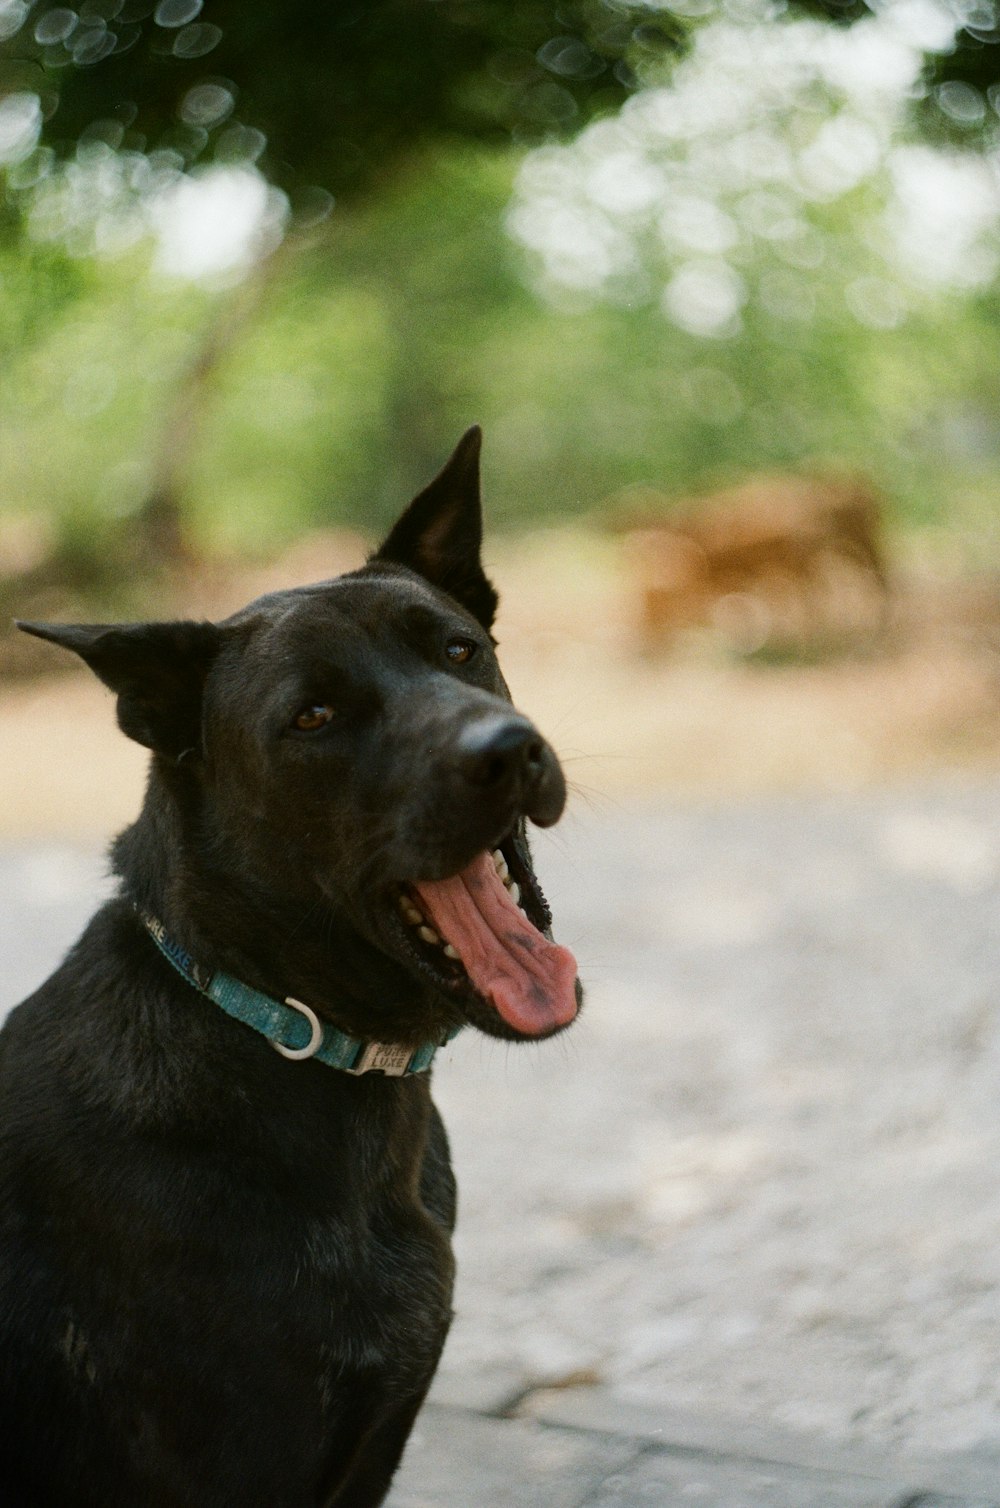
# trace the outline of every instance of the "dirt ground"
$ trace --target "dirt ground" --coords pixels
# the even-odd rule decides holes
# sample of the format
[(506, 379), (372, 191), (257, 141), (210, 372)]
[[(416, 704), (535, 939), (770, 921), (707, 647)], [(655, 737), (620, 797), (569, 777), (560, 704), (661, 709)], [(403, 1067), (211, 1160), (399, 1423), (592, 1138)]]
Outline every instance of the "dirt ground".
[[(601, 804), (640, 793), (713, 800), (792, 790), (850, 790), (942, 769), (1000, 768), (1000, 593), (989, 586), (913, 580), (897, 595), (893, 625), (881, 641), (811, 662), (741, 660), (708, 632), (690, 635), (652, 658), (638, 646), (636, 594), (615, 541), (595, 534), (554, 531), (490, 544), (487, 563), (503, 595), (498, 631), (502, 662), (514, 694), (560, 751), (579, 801)], [(38, 643), (39, 679), (0, 682), (0, 837), (60, 836), (90, 838), (113, 831), (135, 812), (144, 780), (145, 754), (116, 732), (111, 694), (56, 650)], [(322, 578), (361, 562), (362, 543), (340, 534), (309, 537), (268, 569), (212, 570), (185, 585), (177, 610), (207, 616), (222, 615), (262, 591)]]

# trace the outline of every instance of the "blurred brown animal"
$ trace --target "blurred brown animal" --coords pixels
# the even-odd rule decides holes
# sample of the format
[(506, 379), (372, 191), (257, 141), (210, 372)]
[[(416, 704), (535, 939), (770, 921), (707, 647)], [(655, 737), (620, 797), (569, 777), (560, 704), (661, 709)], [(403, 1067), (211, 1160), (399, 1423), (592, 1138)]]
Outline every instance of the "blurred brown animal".
[(871, 633), (883, 625), (888, 602), (888, 578), (881, 540), (880, 505), (874, 489), (862, 480), (793, 475), (764, 476), (685, 504), (667, 518), (633, 518), (625, 531), (631, 576), (638, 599), (640, 631), (645, 648), (660, 648), (685, 629), (712, 628), (737, 648), (747, 652), (776, 644), (804, 645), (811, 640)]

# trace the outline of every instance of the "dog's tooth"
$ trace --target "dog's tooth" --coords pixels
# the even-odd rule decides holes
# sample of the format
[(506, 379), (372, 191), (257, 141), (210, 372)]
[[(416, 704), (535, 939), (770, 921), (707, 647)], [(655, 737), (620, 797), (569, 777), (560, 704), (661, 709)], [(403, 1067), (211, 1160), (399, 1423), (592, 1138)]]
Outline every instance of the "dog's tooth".
[(420, 925), (424, 920), (422, 913), (411, 902), (407, 902), (402, 906), (402, 910), (405, 917), (412, 925)]
[(444, 955), (450, 959), (456, 960), (460, 960), (460, 956), (457, 950), (449, 943), (443, 945), (443, 949)]
[(425, 923), (418, 928), (418, 934), (425, 942), (433, 944), (440, 944), (441, 940), (436, 931)]
[(501, 878), (506, 883), (509, 872), (507, 864), (501, 852), (497, 849), (493, 854), (493, 860), (495, 869), (497, 873)]
[(511, 881), (508, 887), (508, 892), (516, 905), (520, 902), (521, 895), (520, 888), (515, 881)]

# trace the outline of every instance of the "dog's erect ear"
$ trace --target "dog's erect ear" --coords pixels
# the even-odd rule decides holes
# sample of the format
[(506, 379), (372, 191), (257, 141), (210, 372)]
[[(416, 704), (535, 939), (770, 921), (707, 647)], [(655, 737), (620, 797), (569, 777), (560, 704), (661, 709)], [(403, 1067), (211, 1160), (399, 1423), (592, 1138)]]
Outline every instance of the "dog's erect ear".
[(482, 531), (479, 473), (479, 460), (482, 435), (478, 425), (467, 430), (443, 469), (406, 509), (372, 560), (404, 564), (456, 599), (488, 629), (492, 624), (499, 598), (483, 571), (480, 558)]
[(25, 632), (75, 652), (118, 697), (117, 717), (122, 731), (137, 742), (157, 752), (176, 759), (189, 750), (201, 750), (201, 695), (207, 670), (219, 646), (220, 633), (214, 624), (182, 621), (113, 625), (66, 625), (20, 622), (16, 625)]

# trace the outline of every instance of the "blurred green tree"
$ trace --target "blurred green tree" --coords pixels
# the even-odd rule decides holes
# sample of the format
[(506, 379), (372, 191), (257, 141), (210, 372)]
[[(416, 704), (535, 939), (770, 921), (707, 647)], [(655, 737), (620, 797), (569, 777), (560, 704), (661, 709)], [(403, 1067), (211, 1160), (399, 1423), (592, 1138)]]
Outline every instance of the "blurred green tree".
[[(418, 159), (432, 141), (533, 141), (573, 131), (596, 114), (615, 110), (637, 84), (643, 60), (679, 49), (685, 27), (628, 0), (343, 0), (319, 6), (312, 0), (286, 0), (281, 6), (235, 0), (84, 0), (78, 10), (40, 0), (0, 0), (0, 113), (5, 96), (23, 112), (14, 127), (38, 134), (42, 162), (99, 148), (148, 158), (161, 171), (185, 171), (211, 163), (253, 166), (289, 196), (292, 228), (310, 229), (324, 218), (336, 198), (359, 197), (385, 187), (405, 161)], [(152, 557), (174, 559), (184, 554), (181, 495), (188, 450), (219, 362), (273, 282), (279, 264), (273, 255), (219, 312), (179, 385), (154, 455), (149, 494), (136, 524)], [(38, 99), (35, 122), (23, 102)]]
[[(770, 123), (739, 103), (728, 58), (781, 84), (782, 70), (750, 49), (752, 25), (786, 53), (807, 25), (746, 14), (719, 27), (674, 158), (634, 171), (648, 108), (676, 123), (683, 90), (637, 92), (620, 120), (613, 113), (636, 82), (680, 81), (713, 27), (702, 22), (678, 74), (673, 65), (683, 32), (620, 0), (563, 6), (390, 0), (311, 15), (314, 57), (301, 48), (306, 7), (274, 8), (240, 37), (267, 37), (275, 55), (224, 53), (223, 0), (170, 0), (140, 12), (126, 0), (84, 0), (78, 11), (0, 0), (10, 80), (43, 100), (42, 145), (15, 163), (0, 233), (0, 349), (10, 401), (0, 436), (0, 505), (56, 512), (66, 550), (105, 594), (178, 551), (184, 525), (195, 542), (260, 546), (332, 518), (372, 528), (432, 466), (471, 417), (489, 425), (490, 491), (496, 513), (512, 521), (576, 511), (631, 483), (694, 492), (745, 468), (796, 466), (826, 454), (875, 473), (915, 518), (928, 516), (970, 477), (985, 498), (995, 483), (996, 447), (989, 431), (996, 324), (988, 291), (977, 304), (945, 290), (910, 300), (886, 262), (885, 198), (854, 115), (881, 108), (867, 76), (855, 80), (850, 111), (817, 86), (781, 106)], [(48, 189), (66, 181), (83, 199), (102, 174), (176, 180), (218, 164), (265, 171), (288, 192), (299, 232), (228, 290), (148, 279), (143, 250), (116, 260), (67, 254), (63, 240), (21, 237), (29, 205), (37, 232)], [(635, 245), (634, 268), (544, 305), (528, 292), (521, 253), (500, 231), (523, 211), (523, 182), (572, 156), (589, 226), (602, 205), (602, 245)], [(710, 95), (727, 103), (714, 135), (734, 164), (731, 192), (719, 198), (706, 160)], [(535, 217), (595, 273), (601, 261), (553, 199)], [(297, 14), (301, 23), (290, 44), (311, 92), (300, 122), (294, 89), (283, 87), (281, 35)], [(532, 154), (511, 207), (518, 152), (492, 146), (574, 136), (570, 149)], [(219, 119), (196, 126), (184, 104), (202, 88), (216, 92)], [(103, 26), (126, 50), (88, 61)], [(377, 42), (402, 14), (383, 76)], [(590, 151), (591, 136), (627, 148), (626, 158)], [(810, 168), (784, 182), (776, 167), (787, 157)], [(414, 55), (433, 42), (441, 56), (406, 63), (406, 41)], [(344, 208), (321, 221), (331, 187)], [(395, 87), (410, 130), (393, 118)], [(748, 194), (750, 171), (771, 174)], [(137, 93), (151, 79), (144, 115)]]

